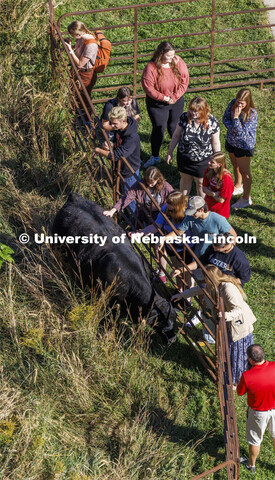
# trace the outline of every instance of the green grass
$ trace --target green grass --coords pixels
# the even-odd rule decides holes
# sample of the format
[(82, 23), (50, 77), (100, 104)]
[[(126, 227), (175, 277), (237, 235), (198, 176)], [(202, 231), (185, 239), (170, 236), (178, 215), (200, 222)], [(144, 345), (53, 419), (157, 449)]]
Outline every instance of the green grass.
[[(198, 31), (205, 32), (211, 31), (211, 23), (212, 1), (196, 1), (175, 5), (155, 6), (147, 7), (138, 10), (138, 21), (141, 22), (191, 17), (205, 15), (210, 15), (210, 18), (186, 20), (182, 22), (140, 26), (138, 30), (138, 41), (146, 38), (193, 34)], [(234, 31), (230, 31), (231, 28), (239, 28), (245, 25), (250, 26), (268, 23), (265, 13), (247, 13), (231, 16), (221, 16), (216, 18), (215, 28), (221, 32), (215, 34), (215, 44), (227, 44), (254, 41), (272, 38), (270, 29), (258, 29)], [(61, 23), (61, 29), (64, 31), (73, 18), (83, 21), (91, 28), (134, 23), (134, 9), (120, 11), (111, 11), (107, 13), (88, 14), (75, 17), (65, 17)], [(215, 61), (245, 57), (258, 56), (275, 53), (270, 43), (264, 44), (257, 44), (218, 48), (215, 49)], [(237, 61), (216, 65), (214, 70), (215, 74), (222, 73), (226, 74), (248, 70), (266, 69), (274, 67), (273, 59), (258, 59), (251, 61)], [(211, 36), (206, 34), (180, 38), (173, 38), (172, 42), (176, 49), (184, 49), (210, 46)], [(138, 59), (138, 84), (140, 84), (141, 72), (160, 40), (155, 40), (151, 42), (138, 43), (138, 54), (148, 54), (145, 58)], [(105, 31), (112, 43), (119, 41), (134, 41), (134, 31), (133, 27), (122, 27)], [(210, 47), (202, 50), (191, 51), (182, 53), (185, 63), (192, 65), (198, 63), (209, 62), (211, 54)], [(190, 68), (191, 81), (189, 88), (209, 86), (209, 79), (198, 79), (199, 76), (209, 76), (209, 66), (204, 66)], [(215, 84), (249, 80), (259, 77), (266, 78), (272, 77), (272, 72), (265, 72), (261, 74), (246, 74), (222, 77), (215, 79)], [(97, 87), (110, 86), (132, 83), (133, 79), (132, 75), (108, 78), (104, 75), (97, 81)], [(230, 10), (239, 11), (256, 8), (262, 5), (260, 0), (248, 2), (244, 0), (232, 0), (230, 4)], [(133, 70), (133, 63), (129, 59), (118, 62), (110, 61), (107, 74)], [(134, 54), (132, 43), (125, 45), (113, 45), (112, 52), (112, 58)], [(76, 11), (79, 7), (78, 2), (71, 1), (58, 7), (56, 13), (56, 18), (69, 11)], [(216, 9), (217, 14), (228, 11), (228, 3), (224, 0), (217, 0)], [(105, 0), (104, 4), (96, 7), (100, 8), (110, 8), (120, 4)], [(80, 10), (91, 9), (91, 3), (83, 1)], [(107, 97), (104, 93), (97, 93), (96, 98)], [(131, 0), (126, 0), (122, 5), (132, 4)], [(139, 86), (136, 93), (140, 94), (144, 92)], [(139, 5), (147, 2), (141, 1)]]
[[(224, 460), (223, 436), (218, 400), (213, 384), (182, 338), (168, 349), (162, 346), (160, 339), (143, 324), (135, 326), (127, 319), (118, 320), (118, 313), (109, 311), (106, 302), (109, 292), (101, 295), (99, 302), (94, 292), (89, 303), (85, 294), (77, 289), (62, 262), (45, 246), (37, 246), (32, 242), (24, 249), (16, 240), (21, 232), (32, 234), (49, 228), (52, 219), (71, 189), (91, 198), (85, 154), (72, 152), (66, 133), (67, 118), (64, 109), (66, 95), (51, 78), (46, 1), (2, 2), (1, 52), (2, 56), (1, 107), (0, 242), (14, 248), (15, 265), (2, 265), (0, 282), (1, 323), (0, 359), (1, 363), (0, 420), (0, 477), (4, 480), (117, 480), (164, 480), (189, 479)], [(257, 245), (244, 247), (253, 271), (252, 278), (246, 288), (250, 304), (258, 320), (255, 326), (255, 341), (264, 345), (268, 359), (272, 360), (274, 340), (272, 327), (273, 309), (271, 302), (273, 232), (271, 228), (272, 186), (273, 102), (271, 86), (267, 85), (262, 92), (257, 86), (251, 88), (259, 116), (258, 139), (252, 163), (253, 185), (252, 189), (253, 207), (231, 215), (230, 221), (239, 234), (246, 232), (257, 235)], [(271, 439), (266, 433), (255, 479), (268, 480), (272, 478)], [(224, 108), (237, 92), (231, 89), (204, 93), (216, 117), (221, 120)], [(245, 398), (236, 398), (236, 406), (241, 454), (248, 453), (245, 438)], [(150, 151), (148, 134), (150, 127), (143, 100), (139, 100), (143, 116), (139, 126), (142, 141), (142, 159), (148, 158)], [(184, 6), (184, 15), (209, 13), (209, 2), (201, 1)], [(174, 187), (178, 187), (179, 178), (174, 161), (172, 168), (162, 164), (161, 168)], [(79, 8), (79, 2), (59, 2), (58, 15)], [(156, 18), (169, 18), (167, 10), (160, 11), (153, 7), (150, 14)], [(233, 1), (232, 9), (247, 8), (247, 1)], [(218, 11), (226, 10), (227, 2), (221, 0), (217, 2)], [(165, 158), (169, 141), (167, 136), (160, 155)], [(255, 39), (255, 33), (243, 32), (243, 37)], [(241, 478), (247, 480), (250, 476), (242, 467)], [(126, 9), (122, 22), (130, 20), (130, 13)], [(211, 477), (217, 479), (227, 478), (224, 472)], [(80, 8), (90, 8), (91, 3), (84, 1)], [(222, 144), (224, 144), (225, 130), (221, 124)], [(161, 26), (155, 28), (155, 35), (164, 30)], [(249, 7), (261, 5), (257, 2), (249, 2)], [(110, 6), (113, 2), (105, 0), (104, 7)], [(175, 7), (173, 15), (178, 16), (179, 7)], [(186, 94), (186, 103), (192, 98), (192, 94)], [(267, 39), (269, 31), (264, 29), (263, 34)], [(235, 27), (241, 22), (235, 17)]]

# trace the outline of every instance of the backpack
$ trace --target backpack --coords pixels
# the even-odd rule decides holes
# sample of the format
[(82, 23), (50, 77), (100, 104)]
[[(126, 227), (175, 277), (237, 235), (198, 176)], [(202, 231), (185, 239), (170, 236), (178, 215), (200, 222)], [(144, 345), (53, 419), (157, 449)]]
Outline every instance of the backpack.
[(95, 34), (96, 39), (88, 39), (84, 44), (84, 48), (86, 47), (85, 46), (91, 43), (96, 43), (98, 46), (98, 50), (94, 66), (94, 71), (97, 73), (102, 73), (106, 68), (108, 64), (110, 59), (111, 49), (111, 42), (106, 39), (104, 35), (101, 31), (96, 31)]

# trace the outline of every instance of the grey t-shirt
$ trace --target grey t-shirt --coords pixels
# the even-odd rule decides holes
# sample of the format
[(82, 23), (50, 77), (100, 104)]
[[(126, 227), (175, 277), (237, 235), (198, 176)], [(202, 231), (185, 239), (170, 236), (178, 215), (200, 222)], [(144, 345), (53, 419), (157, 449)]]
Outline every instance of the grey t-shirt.
[(84, 57), (87, 59), (87, 63), (83, 66), (80, 68), (83, 70), (88, 70), (92, 68), (93, 68), (95, 62), (98, 49), (98, 45), (95, 43), (90, 43), (85, 46), (83, 51), (83, 43), (85, 43), (86, 42), (79, 38), (76, 42), (75, 47), (75, 52), (78, 58), (80, 58)]

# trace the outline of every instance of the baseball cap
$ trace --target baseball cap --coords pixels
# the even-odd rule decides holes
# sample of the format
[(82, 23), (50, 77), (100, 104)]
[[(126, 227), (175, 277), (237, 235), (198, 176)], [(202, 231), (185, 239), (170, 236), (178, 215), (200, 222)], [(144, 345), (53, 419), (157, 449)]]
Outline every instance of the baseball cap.
[(205, 206), (205, 200), (200, 196), (192, 196), (194, 197), (190, 197), (187, 208), (185, 211), (185, 215), (189, 216), (194, 214), (197, 210)]

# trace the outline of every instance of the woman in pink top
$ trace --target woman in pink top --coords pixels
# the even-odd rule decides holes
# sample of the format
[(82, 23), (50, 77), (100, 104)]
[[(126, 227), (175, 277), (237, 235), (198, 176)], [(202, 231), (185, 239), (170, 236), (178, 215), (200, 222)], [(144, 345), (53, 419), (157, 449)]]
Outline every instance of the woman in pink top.
[(169, 42), (165, 41), (159, 45), (154, 53), (152, 58), (143, 71), (141, 82), (146, 95), (146, 104), (148, 113), (152, 124), (151, 143), (152, 154), (150, 158), (144, 165), (145, 168), (160, 162), (159, 152), (163, 139), (166, 126), (171, 138), (177, 125), (178, 120), (184, 108), (184, 94), (188, 86), (189, 80), (189, 73), (186, 64), (179, 56), (175, 55), (175, 49)]

